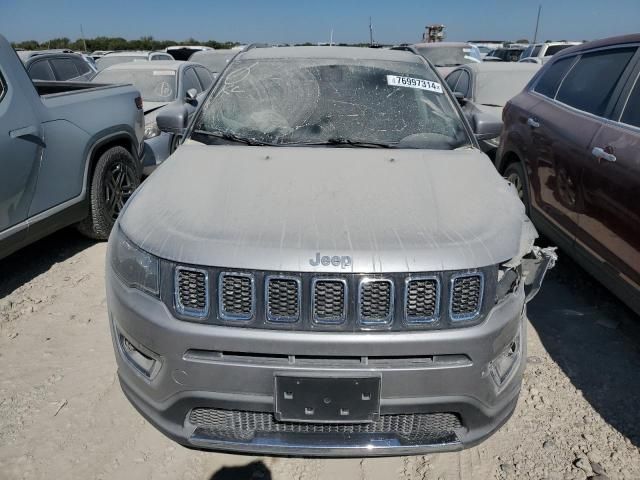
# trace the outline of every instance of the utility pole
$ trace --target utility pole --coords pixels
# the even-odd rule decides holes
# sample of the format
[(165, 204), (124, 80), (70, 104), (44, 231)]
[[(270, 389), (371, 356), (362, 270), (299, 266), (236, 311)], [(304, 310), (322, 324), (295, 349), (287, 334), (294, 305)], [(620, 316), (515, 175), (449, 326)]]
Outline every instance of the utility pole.
[(373, 36), (372, 19), (370, 15), (369, 27), (370, 33), (370, 46), (373, 46)]
[(330, 36), (330, 41), (329, 45), (332, 46), (333, 46), (333, 31), (334, 33), (333, 29), (331, 29)]
[(84, 45), (84, 50), (85, 52), (89, 51), (87, 49), (86, 41), (84, 36), (82, 24), (80, 24), (81, 37)]
[(537, 41), (537, 39), (539, 27), (540, 18), (541, 14), (542, 6), (540, 3), (538, 10), (537, 18), (534, 36), (533, 41), (534, 45)]

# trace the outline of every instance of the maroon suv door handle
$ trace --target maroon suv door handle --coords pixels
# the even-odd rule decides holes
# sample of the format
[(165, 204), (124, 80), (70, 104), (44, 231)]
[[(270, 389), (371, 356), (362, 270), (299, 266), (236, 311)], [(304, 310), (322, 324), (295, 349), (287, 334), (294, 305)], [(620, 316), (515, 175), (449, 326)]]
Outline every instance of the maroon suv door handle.
[(600, 159), (610, 162), (614, 162), (617, 160), (616, 156), (611, 153), (607, 152), (606, 149), (604, 149), (600, 147), (594, 147), (592, 151), (592, 155), (597, 158)]
[(530, 118), (527, 119), (527, 125), (532, 128), (538, 128), (540, 127), (540, 123), (536, 120), (535, 119), (530, 117)]

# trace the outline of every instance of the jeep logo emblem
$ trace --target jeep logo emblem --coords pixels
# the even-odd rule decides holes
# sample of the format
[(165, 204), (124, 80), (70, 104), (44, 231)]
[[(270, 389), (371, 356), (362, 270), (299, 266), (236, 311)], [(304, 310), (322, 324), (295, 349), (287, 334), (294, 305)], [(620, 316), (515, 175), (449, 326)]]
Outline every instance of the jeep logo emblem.
[(352, 265), (352, 258), (349, 256), (321, 256), (320, 252), (317, 252), (315, 258), (309, 259), (310, 265), (316, 267), (320, 265), (325, 266), (329, 266), (331, 265), (336, 267), (340, 266), (343, 270), (344, 269)]

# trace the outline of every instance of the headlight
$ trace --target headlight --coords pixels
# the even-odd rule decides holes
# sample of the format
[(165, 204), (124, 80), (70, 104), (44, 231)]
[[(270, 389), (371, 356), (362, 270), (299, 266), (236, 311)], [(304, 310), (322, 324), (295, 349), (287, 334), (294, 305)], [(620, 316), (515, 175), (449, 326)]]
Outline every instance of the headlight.
[(130, 287), (139, 289), (157, 297), (159, 293), (159, 262), (157, 258), (133, 245), (125, 236), (118, 226), (110, 251), (110, 256), (113, 268), (122, 281)]
[(149, 139), (160, 135), (161, 132), (157, 125), (157, 123), (153, 122), (155, 123), (150, 123), (145, 125), (144, 136), (144, 140)]

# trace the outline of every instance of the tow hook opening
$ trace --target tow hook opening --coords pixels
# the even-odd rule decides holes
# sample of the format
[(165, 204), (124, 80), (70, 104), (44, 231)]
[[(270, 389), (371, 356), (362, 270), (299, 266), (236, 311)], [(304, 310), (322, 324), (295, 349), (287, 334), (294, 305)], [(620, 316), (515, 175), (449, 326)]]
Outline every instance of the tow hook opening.
[(490, 364), (490, 371), (493, 379), (498, 387), (502, 386), (510, 376), (516, 366), (519, 363), (521, 354), (521, 333), (519, 330), (517, 334), (513, 339)]

